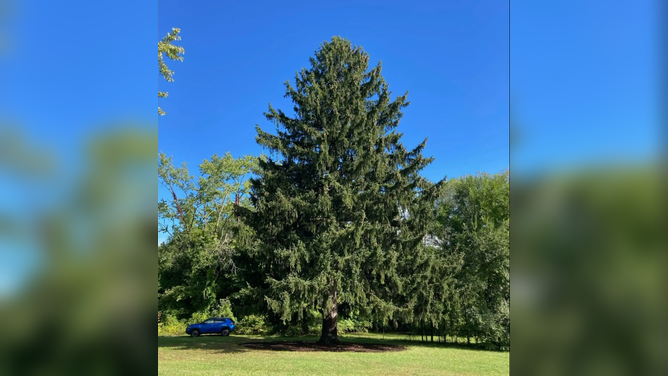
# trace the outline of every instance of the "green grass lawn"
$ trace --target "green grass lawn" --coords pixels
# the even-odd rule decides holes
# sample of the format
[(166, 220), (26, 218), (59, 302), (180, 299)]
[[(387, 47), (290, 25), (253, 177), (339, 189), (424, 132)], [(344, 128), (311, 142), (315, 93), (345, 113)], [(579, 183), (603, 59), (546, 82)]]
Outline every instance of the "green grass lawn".
[(407, 351), (379, 353), (296, 352), (253, 350), (239, 346), (240, 343), (265, 340), (269, 341), (288, 340), (315, 341), (317, 337), (302, 337), (296, 338), (278, 337), (242, 336), (233, 335), (229, 337), (213, 336), (203, 336), (198, 338), (182, 337), (158, 337), (158, 375), (376, 375), (509, 375), (510, 353), (468, 349), (450, 344), (446, 345), (407, 341), (405, 336), (387, 335), (383, 341), (383, 335), (371, 334), (341, 336), (342, 341), (394, 344), (407, 346)]

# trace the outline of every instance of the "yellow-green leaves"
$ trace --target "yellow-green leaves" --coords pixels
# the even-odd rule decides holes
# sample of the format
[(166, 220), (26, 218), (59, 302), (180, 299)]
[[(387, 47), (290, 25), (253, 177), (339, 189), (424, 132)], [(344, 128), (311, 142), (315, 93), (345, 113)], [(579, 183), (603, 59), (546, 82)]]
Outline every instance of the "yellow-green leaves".
[[(162, 40), (158, 42), (159, 50), (158, 55), (159, 69), (159, 73), (166, 81), (170, 82), (174, 81), (172, 77), (174, 73), (173, 71), (169, 69), (164, 61), (165, 56), (172, 60), (183, 61), (183, 56), (181, 56), (185, 51), (183, 47), (174, 45), (173, 42), (181, 40), (179, 28), (173, 28), (171, 32), (166, 35)], [(168, 96), (168, 93), (159, 91), (158, 94), (159, 98), (163, 98)], [(163, 115), (166, 113), (158, 106), (158, 111), (159, 115)]]

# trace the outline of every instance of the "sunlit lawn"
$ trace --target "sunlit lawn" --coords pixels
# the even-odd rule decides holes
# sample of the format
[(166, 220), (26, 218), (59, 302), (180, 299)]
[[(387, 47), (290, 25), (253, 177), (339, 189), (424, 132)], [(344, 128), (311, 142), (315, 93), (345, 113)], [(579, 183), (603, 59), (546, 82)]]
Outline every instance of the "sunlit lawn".
[(233, 335), (229, 337), (213, 336), (203, 336), (198, 338), (182, 337), (158, 337), (158, 374), (164, 375), (422, 375), (509, 375), (510, 353), (504, 352), (484, 351), (450, 345), (436, 344), (407, 341), (405, 336), (387, 335), (383, 341), (383, 335), (371, 334), (364, 335), (349, 335), (342, 337), (342, 341), (394, 344), (408, 346), (407, 351), (378, 353), (304, 352), (269, 351), (252, 350), (239, 346), (240, 343), (265, 340), (269, 341), (288, 340), (315, 341), (317, 337), (275, 337), (241, 336)]

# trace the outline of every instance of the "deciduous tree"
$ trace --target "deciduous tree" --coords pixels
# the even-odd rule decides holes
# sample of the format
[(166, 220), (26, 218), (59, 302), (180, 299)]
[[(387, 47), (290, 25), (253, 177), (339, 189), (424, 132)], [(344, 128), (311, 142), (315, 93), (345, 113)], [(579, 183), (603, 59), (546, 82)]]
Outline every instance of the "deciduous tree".
[(159, 247), (159, 297), (162, 308), (184, 316), (209, 310), (222, 299), (239, 289), (239, 278), (235, 278), (238, 266), (234, 259), (237, 253), (236, 239), (237, 221), (232, 211), (235, 205), (248, 206), (248, 179), (255, 165), (256, 158), (248, 156), (235, 159), (228, 153), (222, 157), (216, 155), (199, 165), (199, 178), (192, 177), (186, 165), (175, 167), (171, 159), (160, 153), (158, 170), (159, 182), (168, 193), (168, 198), (160, 199), (158, 205), (159, 231), (168, 235), (167, 241)]
[[(172, 60), (183, 61), (183, 55), (185, 51), (183, 47), (174, 45), (173, 42), (181, 40), (179, 28), (173, 28), (171, 32), (166, 35), (163, 39), (158, 42), (159, 52), (158, 51), (159, 73), (166, 81), (170, 82), (174, 81), (172, 77), (174, 72), (168, 68), (164, 60), (164, 56)], [(158, 91), (159, 98), (163, 98), (168, 96), (167, 92)], [(159, 115), (164, 115), (165, 113), (159, 106), (158, 111)]]

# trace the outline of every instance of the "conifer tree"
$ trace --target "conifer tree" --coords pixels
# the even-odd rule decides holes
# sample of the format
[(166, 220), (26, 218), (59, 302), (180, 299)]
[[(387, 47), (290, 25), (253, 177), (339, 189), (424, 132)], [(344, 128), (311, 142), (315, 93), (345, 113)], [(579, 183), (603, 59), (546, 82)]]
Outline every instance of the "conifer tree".
[(251, 183), (251, 200), (255, 210), (239, 209), (239, 213), (255, 234), (254, 265), (265, 278), (261, 284), (248, 288), (263, 298), (267, 308), (280, 315), (284, 321), (300, 318), (309, 307), (319, 310), (323, 317), (321, 344), (338, 343), (337, 321), (338, 305), (344, 302), (365, 315), (385, 321), (412, 315), (414, 299), (403, 294), (405, 279), (414, 272), (411, 261), (416, 259), (433, 212), (436, 186), (420, 176), (419, 172), (433, 160), (421, 156), (427, 139), (410, 151), (401, 142), (402, 133), (397, 132), (403, 109), (408, 105), (407, 94), (391, 99), (392, 94), (381, 74), (381, 63), (369, 70), (369, 56), (362, 48), (336, 36), (331, 41), (323, 43), (310, 60), (310, 67), (297, 73), (294, 86), (286, 82), (286, 95), (294, 104), (294, 114), (290, 115), (271, 106), (265, 116), (277, 126), (276, 135), (257, 128), (257, 142), (271, 152), (270, 157), (259, 161), (259, 174)]

